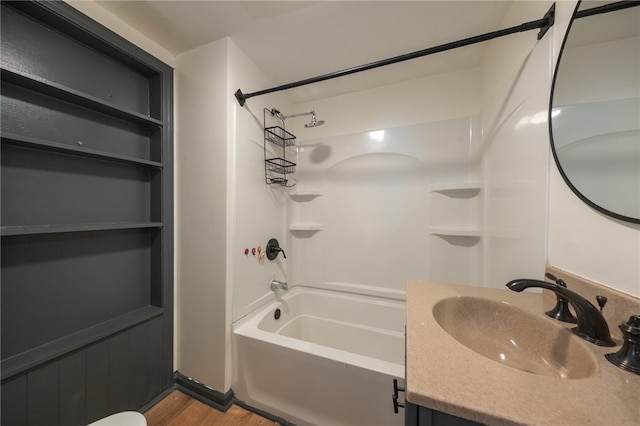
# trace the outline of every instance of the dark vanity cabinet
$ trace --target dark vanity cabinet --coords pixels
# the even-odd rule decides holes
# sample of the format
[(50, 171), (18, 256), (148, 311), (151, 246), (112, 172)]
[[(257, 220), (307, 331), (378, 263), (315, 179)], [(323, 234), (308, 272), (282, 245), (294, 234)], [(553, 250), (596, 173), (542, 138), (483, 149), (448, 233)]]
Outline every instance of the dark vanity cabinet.
[(482, 424), (473, 421), (458, 417), (442, 412), (434, 410), (405, 401), (405, 426), (482, 426)]
[(142, 408), (172, 385), (173, 297), (172, 93), (173, 69), (61, 2), (1, 2), (1, 238), (1, 326), (2, 424), (85, 424), (117, 411)]

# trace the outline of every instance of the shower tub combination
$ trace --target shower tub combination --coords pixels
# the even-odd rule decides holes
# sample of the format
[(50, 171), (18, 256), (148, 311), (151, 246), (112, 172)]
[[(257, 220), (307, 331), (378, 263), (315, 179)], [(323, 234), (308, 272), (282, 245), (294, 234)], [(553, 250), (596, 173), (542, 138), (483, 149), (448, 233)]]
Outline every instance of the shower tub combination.
[(404, 413), (394, 414), (392, 401), (394, 379), (404, 386), (404, 350), (405, 304), (403, 300), (352, 294), (345, 292), (295, 286), (280, 298), (246, 317), (234, 325), (234, 391), (238, 399), (249, 405), (281, 417), (298, 425), (404, 425)]

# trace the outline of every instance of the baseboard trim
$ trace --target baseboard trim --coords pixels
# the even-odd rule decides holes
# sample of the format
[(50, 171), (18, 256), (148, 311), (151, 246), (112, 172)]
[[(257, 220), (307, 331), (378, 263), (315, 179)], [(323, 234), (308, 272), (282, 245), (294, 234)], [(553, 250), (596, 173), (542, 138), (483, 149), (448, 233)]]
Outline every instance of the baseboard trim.
[(237, 405), (246, 410), (257, 414), (269, 420), (277, 423), (283, 426), (296, 426), (295, 424), (290, 422), (283, 418), (274, 415), (268, 412), (259, 409), (254, 407), (247, 404), (242, 401), (235, 399), (234, 401), (235, 405)]
[(224, 394), (220, 392), (210, 388), (203, 384), (176, 371), (174, 374), (174, 379), (177, 389), (195, 399), (221, 411), (225, 412), (232, 406), (235, 401), (234, 394), (231, 389)]
[(156, 405), (165, 398), (172, 392), (177, 388), (174, 384), (167, 389), (161, 393), (138, 410), (140, 412), (143, 414), (145, 413), (154, 406)]

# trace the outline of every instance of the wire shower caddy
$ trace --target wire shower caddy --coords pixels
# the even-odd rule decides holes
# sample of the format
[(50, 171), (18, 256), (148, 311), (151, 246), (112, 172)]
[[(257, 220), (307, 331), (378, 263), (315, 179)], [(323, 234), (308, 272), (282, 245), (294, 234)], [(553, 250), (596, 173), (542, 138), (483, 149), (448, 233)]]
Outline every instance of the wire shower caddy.
[[(296, 163), (286, 159), (286, 149), (295, 145), (296, 136), (289, 132), (285, 128), (285, 121), (276, 110), (270, 110), (264, 107), (263, 116), (264, 140), (263, 145), (264, 151), (265, 173), (265, 182), (270, 185), (278, 185), (286, 187), (293, 187), (289, 183), (288, 175), (295, 173)], [(267, 141), (281, 149), (281, 157), (268, 157), (269, 152), (267, 148)], [(267, 127), (267, 114), (281, 124)]]

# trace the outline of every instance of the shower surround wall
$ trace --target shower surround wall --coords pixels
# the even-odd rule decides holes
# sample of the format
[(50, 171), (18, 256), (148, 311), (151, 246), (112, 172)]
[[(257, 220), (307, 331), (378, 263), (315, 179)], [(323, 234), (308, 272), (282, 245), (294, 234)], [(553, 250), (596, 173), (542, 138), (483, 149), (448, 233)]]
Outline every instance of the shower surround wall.
[[(479, 69), (472, 68), (296, 105), (295, 112), (313, 109), (326, 124), (306, 131), (294, 126), (293, 131), (299, 135), (297, 186), (292, 191), (287, 211), (288, 241), (294, 255), (289, 264), (292, 283), (332, 288), (332, 283), (350, 283), (355, 291), (371, 290), (396, 297), (403, 294), (406, 279), (419, 278), (456, 282), (477, 283), (480, 278), (481, 245), (477, 236), (457, 238), (438, 234), (437, 226), (472, 228), (479, 225), (482, 195), (477, 190), (470, 203), (455, 203), (460, 200), (435, 191), (439, 185), (476, 186), (480, 176), (478, 153)], [(449, 217), (441, 213), (450, 207), (441, 203), (443, 197), (454, 203), (450, 206), (457, 211)]]
[[(472, 284), (479, 281), (480, 238), (478, 234), (480, 203), (478, 186), (479, 170), (477, 159), (478, 141), (478, 120), (472, 116), (447, 120), (303, 141), (299, 143), (297, 185), (290, 194), (288, 221), (290, 256), (290, 278), (293, 283), (331, 288), (333, 283), (355, 284), (353, 291), (363, 291), (370, 285), (394, 293), (403, 293), (407, 279), (419, 278)], [(444, 188), (464, 188), (475, 187), (474, 195), (462, 202), (440, 191)]]
[[(548, 141), (545, 127), (548, 90), (550, 79), (549, 59), (551, 54), (549, 40), (536, 41), (536, 31), (517, 35), (488, 43), (487, 54), (491, 56), (478, 67), (297, 105), (296, 111), (313, 109), (328, 123), (315, 131), (321, 137), (311, 141), (301, 138), (299, 164), (300, 193), (326, 190), (326, 194), (307, 200), (302, 196), (292, 196), (288, 224), (300, 230), (290, 230), (290, 240), (305, 259), (294, 262), (293, 276), (325, 286), (332, 281), (345, 280), (359, 284), (376, 284), (396, 290), (403, 287), (405, 277), (500, 287), (515, 275), (542, 277), (546, 260)], [(415, 177), (385, 181), (369, 171), (382, 167), (380, 158), (388, 154), (376, 154), (372, 139), (368, 155), (357, 156), (319, 174), (321, 163), (337, 162), (335, 158), (323, 160), (320, 148), (313, 157), (313, 144), (326, 145), (333, 155), (342, 151), (341, 143), (356, 144), (357, 138), (376, 137), (375, 129), (393, 130), (408, 129), (420, 123), (443, 123), (464, 117), (477, 117), (480, 124), (469, 126), (468, 151), (457, 159), (468, 168), (466, 174), (456, 170), (449, 156), (450, 143), (419, 142), (430, 163), (424, 163), (423, 193), (401, 183), (402, 179), (413, 185)], [(507, 19), (525, 21), (527, 16), (545, 12), (518, 7), (514, 7)], [(343, 186), (338, 178), (340, 171), (372, 179), (357, 185), (346, 179)], [(383, 149), (403, 151), (397, 138)], [(348, 211), (336, 203), (339, 194), (352, 208)], [(352, 225), (332, 224), (338, 220), (337, 210)], [(367, 225), (368, 218), (389, 208), (388, 218), (381, 213)], [(411, 192), (414, 197), (399, 198), (403, 191)], [(401, 193), (392, 191), (394, 182)], [(384, 226), (398, 226), (397, 232)]]
[[(481, 63), (482, 122), (483, 136), (482, 150), (484, 195), (483, 234), (484, 260), (483, 283), (490, 287), (503, 287), (507, 281), (520, 277), (543, 278), (547, 255), (547, 228), (549, 151), (547, 116), (551, 78), (552, 36), (554, 28), (541, 40), (537, 40), (536, 30), (494, 40), (489, 45)], [(542, 16), (552, 3), (544, 2), (523, 2), (511, 8), (502, 25), (512, 26), (529, 16)]]

